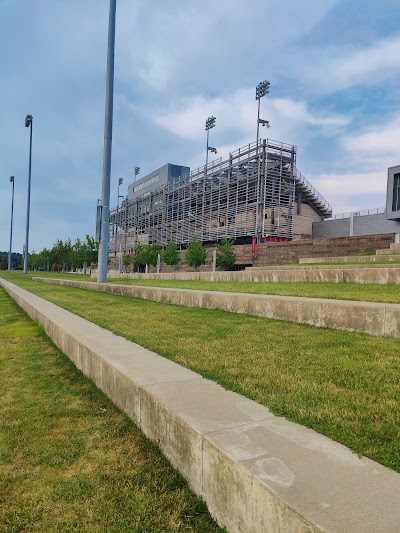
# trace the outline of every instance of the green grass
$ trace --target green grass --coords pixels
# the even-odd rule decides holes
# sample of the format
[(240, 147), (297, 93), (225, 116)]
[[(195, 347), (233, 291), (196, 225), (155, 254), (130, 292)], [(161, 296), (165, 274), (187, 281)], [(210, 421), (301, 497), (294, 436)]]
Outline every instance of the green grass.
[(308, 426), (348, 446), (355, 451), (400, 472), (400, 341), (396, 339), (376, 338), (360, 334), (324, 329), (214, 310), (186, 308), (119, 296), (33, 282), (27, 277), (6, 275), (10, 280), (43, 297), (97, 324), (162, 355), (260, 403), (268, 406), (274, 413)]
[[(175, 280), (157, 280), (109, 278), (107, 282), (143, 286), (154, 286), (166, 288), (179, 288), (197, 290), (203, 290), (257, 294), (319, 298), (387, 303), (400, 303), (400, 285), (392, 285), (353, 284), (347, 283), (277, 282), (238, 282)], [(44, 277), (54, 277), (63, 279), (82, 280), (94, 282), (94, 278), (87, 276), (71, 274), (61, 275), (48, 274)], [(23, 278), (23, 274), (15, 273), (13, 279)], [(6, 278), (9, 274), (3, 272), (1, 275)], [(28, 278), (32, 277), (31, 273)]]
[(181, 288), (186, 289), (261, 294), (317, 298), (394, 303), (400, 303), (400, 285), (370, 285), (339, 283), (329, 283), (259, 282), (220, 282), (181, 280), (131, 280), (109, 279), (109, 282), (143, 286), (156, 286), (166, 288)]
[(220, 531), (209, 516), (203, 503), (189, 490), (185, 481), (168, 463), (155, 446), (145, 439), (131, 421), (114, 407), (112, 403), (61, 354), (43, 334), (41, 328), (32, 322), (0, 288), (0, 532), (22, 531), (158, 532), (192, 531), (201, 533)]

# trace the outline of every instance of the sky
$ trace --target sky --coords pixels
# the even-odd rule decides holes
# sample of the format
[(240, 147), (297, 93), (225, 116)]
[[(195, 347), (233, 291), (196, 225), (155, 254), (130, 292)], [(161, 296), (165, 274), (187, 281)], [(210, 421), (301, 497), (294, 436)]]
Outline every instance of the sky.
[[(205, 163), (206, 142), (205, 119), (215, 115), (216, 127), (210, 131), (210, 142), (220, 157), (256, 139), (257, 111), (255, 85), (268, 79), (271, 92), (261, 100), (261, 118), (270, 121), (271, 129), (260, 128), (261, 136), (297, 146), (297, 167), (332, 206), (335, 214), (385, 206), (387, 167), (400, 164), (400, 2), (396, 0), (247, 0), (117, 0), (111, 194), (110, 206), (116, 206), (118, 178), (124, 179), (120, 194), (126, 195), (128, 185), (134, 181), (133, 167), (141, 167), (140, 178), (168, 162), (197, 168)], [(0, 252), (9, 250), (12, 187), (9, 178), (15, 176), (13, 251), (22, 252), (25, 236), (28, 185), (29, 129), (24, 127), (25, 114), (33, 114), (33, 137), (29, 251), (52, 247), (56, 239), (77, 238), (94, 233), (96, 202), (101, 197), (104, 133), (106, 66), (109, 0), (0, 0)]]

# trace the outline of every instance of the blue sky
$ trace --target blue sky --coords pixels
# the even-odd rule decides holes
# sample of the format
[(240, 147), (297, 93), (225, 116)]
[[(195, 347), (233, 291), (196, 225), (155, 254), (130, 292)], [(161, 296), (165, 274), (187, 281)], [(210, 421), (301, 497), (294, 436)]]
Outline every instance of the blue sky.
[[(400, 164), (400, 2), (396, 0), (282, 0), (278, 3), (271, 0), (184, 0), (117, 0), (114, 112), (111, 205), (116, 205), (118, 178), (124, 178), (123, 195), (132, 181), (134, 166), (141, 166), (141, 177), (167, 162), (195, 167), (205, 164), (205, 119), (214, 114), (218, 125), (210, 133), (210, 144), (218, 148), (218, 157), (255, 139), (257, 112), (254, 87), (266, 78), (271, 82), (270, 93), (261, 101), (261, 117), (270, 121), (271, 129), (260, 129), (265, 136), (297, 146), (298, 168), (332, 205), (335, 213), (385, 206), (387, 167)], [(13, 250), (22, 252), (25, 236), (29, 138), (29, 130), (23, 126), (26, 113), (34, 116), (30, 234), (29, 249), (38, 251), (53, 244), (56, 239), (75, 238), (94, 231), (95, 206), (101, 192), (104, 121), (106, 56), (109, 1), (103, 0), (0, 0), (0, 250), (8, 250), (11, 206), (10, 176), (15, 175), (15, 197)]]

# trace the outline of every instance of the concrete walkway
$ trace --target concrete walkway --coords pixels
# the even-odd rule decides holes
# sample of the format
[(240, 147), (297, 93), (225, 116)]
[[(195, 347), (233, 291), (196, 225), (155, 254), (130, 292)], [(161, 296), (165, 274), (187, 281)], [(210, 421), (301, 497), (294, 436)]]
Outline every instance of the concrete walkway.
[(32, 318), (41, 324), (54, 343), (123, 410), (137, 423), (146, 436), (157, 443), (172, 463), (186, 477), (194, 491), (205, 500), (211, 513), (218, 523), (234, 533), (302, 533), (319, 532), (342, 533), (400, 533), (400, 475), (366, 458), (360, 458), (345, 447), (311, 430), (275, 416), (265, 407), (223, 388), (199, 375), (107, 331), (0, 278), (0, 284)]
[(104, 292), (183, 306), (225, 310), (225, 311), (260, 316), (266, 318), (284, 320), (316, 326), (364, 333), (374, 336), (400, 338), (400, 304), (394, 304), (294, 297), (225, 292), (165, 288), (88, 282), (71, 280), (62, 280), (36, 277), (32, 279), (46, 283), (65, 285), (88, 290)]

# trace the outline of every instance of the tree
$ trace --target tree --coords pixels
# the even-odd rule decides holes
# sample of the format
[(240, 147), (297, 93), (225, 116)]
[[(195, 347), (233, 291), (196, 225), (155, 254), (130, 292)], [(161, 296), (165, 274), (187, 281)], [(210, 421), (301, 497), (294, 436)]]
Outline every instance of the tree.
[(130, 265), (131, 261), (131, 257), (129, 253), (125, 253), (127, 254), (124, 254), (122, 259), (124, 268), (128, 268)]
[(226, 269), (232, 269), (235, 264), (236, 260), (236, 255), (233, 249), (233, 241), (226, 236), (224, 236), (222, 240), (221, 244), (216, 244), (217, 253), (216, 256), (216, 266)]
[(190, 243), (185, 253), (185, 260), (188, 265), (193, 266), (196, 270), (198, 266), (202, 265), (205, 263), (208, 253), (207, 248), (203, 246), (201, 242), (197, 236), (195, 236)]
[(178, 264), (180, 260), (180, 255), (175, 241), (172, 237), (171, 239), (166, 247), (163, 251), (162, 254), (162, 258), (165, 264), (169, 265), (170, 266), (174, 266)]
[(138, 267), (138, 271), (140, 271), (140, 267), (144, 267), (146, 264), (146, 256), (145, 245), (144, 245), (139, 242), (136, 245), (133, 260), (133, 264)]
[(150, 244), (145, 246), (144, 253), (144, 257), (146, 265), (148, 265), (157, 266), (158, 258), (158, 256), (161, 251), (161, 247), (159, 244), (153, 243), (155, 244)]

